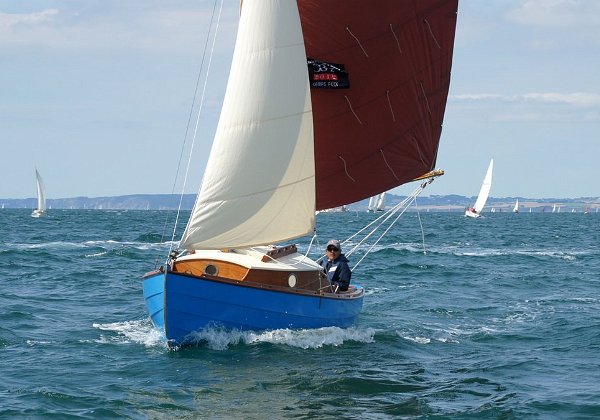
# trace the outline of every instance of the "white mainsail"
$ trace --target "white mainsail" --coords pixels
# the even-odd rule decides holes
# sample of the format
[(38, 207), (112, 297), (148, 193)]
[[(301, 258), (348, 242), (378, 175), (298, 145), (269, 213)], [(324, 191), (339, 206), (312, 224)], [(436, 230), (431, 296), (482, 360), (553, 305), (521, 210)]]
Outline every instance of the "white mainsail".
[(315, 222), (315, 171), (312, 114), (305, 49), (298, 10), (295, 1), (261, 0), (246, 9), (241, 16), (230, 75), (219, 122), (201, 188), (193, 211), (179, 246), (190, 249), (218, 249), (270, 244), (305, 235), (313, 231)]
[(369, 201), (367, 209), (368, 212), (372, 212), (375, 211), (376, 207), (376, 196), (373, 196), (369, 198)]
[(493, 159), (491, 159), (478, 196), (476, 201), (474, 207), (477, 213), (481, 213), (486, 203), (491, 189), (493, 168)]
[(32, 211), (32, 217), (38, 217), (46, 213), (46, 208), (45, 187), (43, 181), (37, 169), (36, 168), (36, 173), (37, 195), (37, 208)]
[(384, 211), (385, 209), (385, 197), (386, 193), (384, 192), (378, 196), (378, 198), (376, 208), (377, 211)]
[(43, 181), (39, 173), (36, 168), (37, 193), (38, 200), (37, 209), (37, 210), (42, 211), (40, 212), (46, 211), (46, 207), (45, 188)]

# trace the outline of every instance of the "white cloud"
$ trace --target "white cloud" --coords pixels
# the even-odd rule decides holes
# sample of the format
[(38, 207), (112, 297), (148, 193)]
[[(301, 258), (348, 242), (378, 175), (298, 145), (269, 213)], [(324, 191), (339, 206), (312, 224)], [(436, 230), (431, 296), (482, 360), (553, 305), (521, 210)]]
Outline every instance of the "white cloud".
[(563, 104), (581, 107), (592, 107), (600, 105), (600, 94), (579, 92), (571, 93), (560, 93), (550, 92), (548, 93), (530, 93), (511, 95), (485, 93), (479, 94), (467, 94), (451, 95), (449, 100), (460, 101), (492, 101), (515, 102), (553, 103), (558, 104)]
[[(0, 47), (17, 47), (26, 46), (56, 49), (81, 50), (106, 49), (116, 50), (141, 49), (156, 51), (184, 51), (197, 50), (204, 39), (211, 19), (212, 8), (202, 3), (196, 4), (182, 5), (178, 8), (161, 3), (141, 4), (135, 7), (130, 7), (127, 2), (107, 2), (99, 12), (97, 8), (86, 9), (86, 2), (73, 3), (72, 7), (61, 9), (50, 9), (29, 13), (10, 13), (0, 12)], [(235, 35), (235, 29), (239, 15), (239, 5), (224, 7), (221, 18), (219, 38), (227, 39)]]
[(597, 26), (600, 22), (600, 2), (587, 0), (525, 0), (517, 7), (508, 12), (508, 18), (514, 22), (525, 25), (530, 25), (546, 27), (591, 26)]
[(27, 14), (21, 13), (4, 13), (0, 12), (0, 30), (5, 31), (14, 29), (18, 26), (28, 26), (30, 30), (30, 27), (51, 22), (55, 16), (60, 12), (56, 9), (48, 9), (40, 12), (36, 12)]

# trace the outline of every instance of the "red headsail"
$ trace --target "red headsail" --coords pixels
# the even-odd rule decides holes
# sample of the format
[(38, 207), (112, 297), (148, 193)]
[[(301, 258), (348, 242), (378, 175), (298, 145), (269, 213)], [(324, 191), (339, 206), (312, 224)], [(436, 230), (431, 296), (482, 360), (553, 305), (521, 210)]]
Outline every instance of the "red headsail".
[(298, 0), (307, 57), (317, 61), (310, 75), (314, 123), (316, 179), (316, 209), (321, 210), (358, 201), (410, 181), (434, 168), (449, 88), (458, 0)]

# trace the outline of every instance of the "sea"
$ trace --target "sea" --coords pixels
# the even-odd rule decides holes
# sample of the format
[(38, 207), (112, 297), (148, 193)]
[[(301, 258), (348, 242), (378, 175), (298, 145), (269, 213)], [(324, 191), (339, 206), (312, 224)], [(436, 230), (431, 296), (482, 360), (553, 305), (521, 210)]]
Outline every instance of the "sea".
[[(45, 218), (33, 219), (27, 209), (1, 209), (0, 218), (0, 418), (245, 419), (600, 419), (600, 213), (486, 213), (481, 219), (469, 219), (457, 212), (405, 212), (380, 240), (377, 232), (367, 240), (371, 252), (358, 264), (365, 250), (350, 254), (354, 281), (366, 287), (363, 310), (354, 327), (240, 332), (215, 328), (197, 332), (198, 340), (186, 347), (170, 348), (148, 317), (142, 295), (141, 276), (163, 262), (172, 245), (175, 211), (50, 210)], [(380, 215), (351, 211), (343, 213), (322, 213), (317, 216), (317, 237), (309, 250), (310, 238), (296, 240), (301, 251), (318, 258), (329, 238), (346, 239)], [(358, 241), (352, 238), (343, 249), (348, 252)], [(179, 215), (180, 222), (189, 218), (189, 212)]]

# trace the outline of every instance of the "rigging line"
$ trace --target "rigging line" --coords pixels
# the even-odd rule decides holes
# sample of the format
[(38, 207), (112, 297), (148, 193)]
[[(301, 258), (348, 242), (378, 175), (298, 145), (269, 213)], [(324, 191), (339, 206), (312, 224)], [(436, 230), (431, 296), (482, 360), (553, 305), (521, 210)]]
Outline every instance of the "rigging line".
[[(405, 212), (407, 210), (410, 203), (408, 203), (396, 218), (380, 236), (375, 243), (374, 243), (354, 266), (352, 269), (352, 271), (360, 264), (378, 243), (388, 232)], [(415, 193), (411, 197), (411, 201), (416, 200), (417, 196), (422, 192), (427, 184), (423, 183)]]
[(427, 253), (425, 242), (425, 238), (424, 231), (419, 209), (416, 198), (416, 196), (414, 202), (415, 207), (417, 210), (417, 214), (420, 226), (422, 238), (423, 248), (423, 254), (426, 255)]
[(314, 241), (317, 237), (316, 231), (315, 231), (307, 248), (307, 249), (306, 253), (295, 263), (291, 264), (288, 265), (294, 266), (299, 264), (305, 260), (306, 260), (311, 249)]
[(358, 38), (353, 34), (348, 26), (347, 25), (346, 30), (356, 41), (366, 57), (368, 58), (369, 56), (366, 51), (363, 47)]
[(397, 211), (402, 207), (400, 206), (396, 206), (392, 212), (388, 213), (387, 212), (387, 217), (376, 226), (364, 237), (345, 255), (349, 256), (353, 254), (352, 253), (364, 244), (376, 231), (386, 223), (387, 223), (392, 216), (397, 213)]
[(362, 233), (373, 225), (379, 222), (379, 224), (353, 247), (346, 255), (349, 256), (355, 251), (378, 229), (384, 224), (401, 208), (405, 206), (409, 203), (411, 197), (417, 193), (418, 187), (411, 195), (407, 197), (402, 201), (391, 208), (385, 212), (379, 217), (368, 224), (353, 235), (348, 238), (341, 243), (343, 244), (351, 240)]
[(362, 261), (366, 258), (366, 256), (370, 254), (373, 249), (385, 235), (394, 225), (400, 217), (404, 214), (408, 207), (408, 205), (411, 203), (407, 203), (407, 204), (400, 213), (391, 223), (387, 228), (379, 237), (369, 248), (367, 251), (355, 265), (353, 266), (352, 271), (358, 267)]
[[(189, 172), (192, 157), (198, 130), (200, 117), (202, 112), (209, 75), (213, 57), (218, 32), (219, 28), (223, 5), (223, 0), (221, 1), (214, 32), (213, 40), (205, 77), (200, 103), (197, 115), (193, 137), (187, 164), (180, 198), (179, 207), (177, 213), (170, 246), (172, 248), (175, 236), (181, 209), (181, 205)], [(195, 200), (198, 201), (198, 195)], [(213, 18), (214, 16), (214, 8), (213, 10)], [(211, 27), (212, 25), (212, 18), (211, 19)], [(215, 0), (215, 6), (217, 1)]]
[[(203, 53), (193, 96), (192, 104), (191, 104), (185, 131), (181, 148), (177, 167), (171, 191), (171, 195), (174, 194), (178, 178), (184, 151), (194, 108), (201, 76), (204, 64), (208, 43), (210, 39), (210, 30), (212, 27), (212, 23), (214, 19), (214, 15), (216, 8), (217, 0), (215, 0), (211, 17), (211, 22), (206, 37)], [(169, 219), (169, 212), (167, 212), (160, 242), (162, 243), (164, 239)], [(181, 196), (178, 208), (178, 213), (181, 207), (182, 198)], [(155, 269), (159, 257), (157, 256), (155, 263)], [(169, 253), (172, 251), (172, 244), (171, 242)], [(175, 230), (177, 225), (177, 220), (175, 223)]]
[[(312, 237), (307, 249), (306, 253), (297, 261), (294, 263), (288, 263), (287, 265), (291, 266), (295, 266), (301, 263), (306, 260), (309, 253), (312, 247), (312, 245), (317, 236), (316, 232), (315, 232)], [(279, 262), (277, 261), (271, 257), (270, 257), (275, 262)]]
[[(379, 221), (384, 218), (389, 218), (389, 214), (397, 211), (399, 207), (405, 205), (408, 200), (408, 197), (401, 202), (397, 204), (385, 212), (380, 216), (374, 220), (342, 242), (343, 245), (348, 242)], [(360, 243), (352, 248), (347, 255), (349, 255), (356, 250)], [(384, 220), (380, 225), (386, 221)]]

